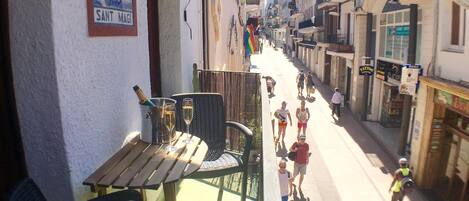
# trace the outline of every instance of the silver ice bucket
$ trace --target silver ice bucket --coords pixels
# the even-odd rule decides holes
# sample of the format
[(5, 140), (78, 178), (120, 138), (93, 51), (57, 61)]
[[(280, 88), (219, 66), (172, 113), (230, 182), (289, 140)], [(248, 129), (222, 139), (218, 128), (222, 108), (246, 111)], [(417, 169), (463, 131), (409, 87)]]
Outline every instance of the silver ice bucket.
[(142, 105), (140, 106), (142, 117), (142, 125), (141, 140), (148, 143), (155, 144), (166, 144), (171, 142), (174, 136), (175, 132), (169, 133), (165, 126), (163, 117), (164, 107), (165, 103), (176, 103), (176, 100), (168, 98), (149, 98), (154, 103), (155, 107), (151, 108), (150, 106)]

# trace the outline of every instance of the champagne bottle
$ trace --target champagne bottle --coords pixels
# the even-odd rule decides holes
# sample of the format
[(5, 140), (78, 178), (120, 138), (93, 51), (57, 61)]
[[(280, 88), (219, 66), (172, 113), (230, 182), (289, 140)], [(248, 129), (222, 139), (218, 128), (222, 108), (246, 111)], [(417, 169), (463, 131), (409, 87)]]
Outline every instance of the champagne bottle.
[(151, 107), (155, 107), (154, 103), (150, 101), (150, 99), (144, 95), (143, 90), (137, 85), (136, 84), (133, 88), (133, 89), (138, 97), (139, 101), (140, 104), (143, 105), (149, 106)]

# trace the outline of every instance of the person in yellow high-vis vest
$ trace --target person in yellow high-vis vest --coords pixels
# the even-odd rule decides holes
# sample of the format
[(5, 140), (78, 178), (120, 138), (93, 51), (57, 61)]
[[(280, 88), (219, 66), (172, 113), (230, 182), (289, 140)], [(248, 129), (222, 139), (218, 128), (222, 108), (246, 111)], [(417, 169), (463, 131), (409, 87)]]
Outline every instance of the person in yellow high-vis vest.
[(412, 176), (412, 172), (408, 167), (408, 162), (406, 158), (402, 158), (399, 160), (399, 164), (400, 168), (396, 170), (394, 174), (394, 178), (388, 191), (392, 191), (392, 197), (391, 201), (403, 201), (406, 192), (404, 192), (403, 183), (406, 179), (405, 183), (408, 180), (413, 183), (412, 179), (411, 181)]

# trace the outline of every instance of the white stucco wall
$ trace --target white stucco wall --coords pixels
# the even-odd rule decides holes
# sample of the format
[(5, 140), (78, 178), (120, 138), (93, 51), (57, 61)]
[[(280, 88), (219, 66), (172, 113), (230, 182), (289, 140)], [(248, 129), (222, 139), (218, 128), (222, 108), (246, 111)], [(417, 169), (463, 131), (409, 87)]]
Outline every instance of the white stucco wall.
[[(463, 65), (469, 63), (469, 28), (468, 24), (466, 24), (465, 37), (466, 44), (461, 53), (449, 50), (449, 46), (451, 37), (451, 25), (452, 1), (448, 0), (443, 0), (445, 1), (440, 1), (439, 20), (440, 25), (439, 28), (438, 46), (437, 65), (435, 69), (435, 74), (443, 78), (451, 80), (458, 81), (462, 80), (469, 81), (469, 72), (467, 65)], [(469, 13), (466, 9), (466, 22), (469, 23)]]
[(133, 85), (138, 84), (146, 93), (150, 95), (148, 44), (147, 13), (146, 1), (137, 1), (137, 7), (138, 37), (88, 37), (87, 22), (86, 1), (69, 1), (53, 0), (52, 7), (53, 30), (57, 75), (57, 79), (63, 127), (63, 132), (70, 169), (71, 182), (75, 197), (78, 201), (89, 189), (81, 184), (87, 176), (119, 149), (124, 139), (129, 133), (140, 130), (140, 114), (138, 101), (132, 89)]
[(84, 200), (90, 197), (90, 189), (81, 185), (84, 179), (120, 148), (125, 138), (129, 133), (140, 130), (140, 114), (138, 101), (132, 89), (133, 85), (138, 84), (148, 95), (150, 92), (146, 1), (137, 1), (138, 37), (88, 37), (86, 1), (63, 1), (59, 0), (37, 1), (30, 0), (18, 1), (10, 0), (12, 55), (18, 110), (29, 175), (35, 180), (49, 201)]
[[(244, 59), (243, 57), (244, 53), (243, 38), (244, 29), (240, 25), (238, 15), (238, 6), (236, 1), (215, 0), (208, 1), (208, 17), (209, 63), (209, 68), (213, 70), (233, 70), (241, 71), (244, 69), (243, 64)], [(215, 5), (215, 10), (217, 10), (217, 6), (220, 2), (221, 11), (217, 17), (219, 30), (219, 40), (217, 41), (215, 37), (214, 21), (212, 5)], [(235, 34), (234, 28), (231, 36), (232, 40), (231, 45), (234, 54), (231, 54), (228, 48), (232, 16), (234, 16), (236, 29), (238, 34)], [(242, 7), (240, 16), (244, 18), (244, 10)], [(244, 25), (246, 20), (247, 19), (242, 19)]]
[[(201, 69), (203, 68), (203, 32), (202, 9), (202, 0), (183, 0), (180, 6), (181, 12), (180, 18), (181, 22), (181, 34), (180, 47), (182, 52), (181, 55), (181, 80), (173, 80), (176, 82), (182, 82), (181, 89), (180, 89), (174, 93), (193, 92), (192, 80), (193, 76), (193, 69), (192, 67), (194, 63), (197, 64), (198, 68)], [(187, 25), (184, 21), (184, 9), (187, 5)], [(192, 30), (192, 38), (190, 38), (190, 27)]]
[[(193, 92), (192, 82), (193, 74), (193, 64), (196, 63), (199, 69), (203, 68), (203, 41), (202, 18), (202, 0), (184, 0), (180, 1), (158, 1), (159, 22), (160, 63), (162, 78), (162, 88), (163, 96), (170, 96), (176, 93)], [(184, 19), (184, 11), (185, 7), (187, 14), (187, 25)], [(190, 36), (192, 28), (192, 40)]]
[(22, 136), (25, 157), (28, 174), (38, 185), (47, 198), (52, 201), (72, 200), (72, 191), (69, 168), (64, 141), (61, 109), (59, 103), (57, 76), (57, 70), (55, 65), (53, 35), (51, 14), (52, 8), (50, 0), (37, 1), (33, 0), (9, 0), (10, 26), (10, 42), (13, 77), (20, 129)]

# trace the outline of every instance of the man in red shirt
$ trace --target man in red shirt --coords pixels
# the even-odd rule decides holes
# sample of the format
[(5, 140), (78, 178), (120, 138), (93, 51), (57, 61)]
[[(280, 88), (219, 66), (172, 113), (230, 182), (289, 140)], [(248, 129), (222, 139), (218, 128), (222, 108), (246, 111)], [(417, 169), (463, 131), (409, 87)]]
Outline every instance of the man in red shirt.
[(301, 185), (303, 181), (304, 177), (306, 173), (307, 165), (309, 162), (309, 145), (305, 142), (306, 136), (302, 134), (302, 135), (299, 136), (298, 140), (299, 141), (294, 143), (290, 149), (291, 152), (296, 152), (296, 156), (294, 161), (293, 182), (294, 182), (296, 177), (298, 174), (300, 175), (298, 187), (299, 192), (302, 193)]

